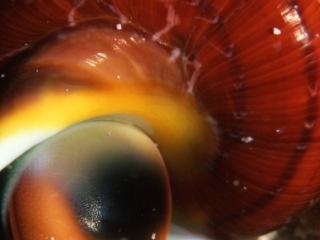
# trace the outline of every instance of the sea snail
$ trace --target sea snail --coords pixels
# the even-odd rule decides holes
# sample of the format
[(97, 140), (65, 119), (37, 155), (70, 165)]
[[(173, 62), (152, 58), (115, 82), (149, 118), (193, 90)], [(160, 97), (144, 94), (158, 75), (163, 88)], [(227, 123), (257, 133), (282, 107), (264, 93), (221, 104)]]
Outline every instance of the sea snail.
[(320, 130), (318, 122), (319, 105), (318, 88), (320, 72), (320, 2), (315, 0), (222, 1), (218, 0), (52, 0), (4, 1), (0, 2), (0, 143), (1, 239), (167, 239), (171, 223), (212, 239), (246, 239), (266, 233), (292, 221), (318, 201), (320, 196)]

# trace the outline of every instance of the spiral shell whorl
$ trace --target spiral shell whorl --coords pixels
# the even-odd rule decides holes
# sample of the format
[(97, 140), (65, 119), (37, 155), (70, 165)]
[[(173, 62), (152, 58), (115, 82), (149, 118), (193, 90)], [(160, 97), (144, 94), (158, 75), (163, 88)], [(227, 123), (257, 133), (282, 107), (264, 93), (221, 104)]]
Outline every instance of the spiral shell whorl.
[[(6, 61), (61, 28), (80, 29), (89, 26), (86, 22), (91, 21), (101, 26), (105, 19), (117, 32), (136, 31), (153, 45), (158, 45), (167, 53), (166, 58), (180, 70), (166, 75), (172, 78), (149, 79), (142, 81), (124, 82), (129, 87), (123, 90), (120, 83), (110, 81), (104, 86), (114, 96), (114, 102), (118, 102), (122, 93), (127, 97), (108, 109), (107, 113), (128, 113), (140, 115), (155, 128), (155, 137), (164, 156), (170, 177), (173, 199), (173, 220), (179, 224), (211, 236), (234, 239), (258, 235), (289, 222), (319, 199), (319, 156), (318, 97), (320, 33), (319, 23), (320, 7), (317, 1), (213, 1), (176, 1), (166, 0), (133, 2), (129, 1), (63, 1), (46, 3), (40, 0), (27, 3), (5, 3), (0, 12), (2, 17), (0, 31), (6, 37), (0, 39), (0, 66), (10, 69)], [(80, 99), (87, 99), (85, 107), (89, 109), (96, 102), (103, 102), (104, 92), (95, 91), (78, 94)], [(58, 126), (62, 128), (77, 122), (106, 112), (101, 110), (79, 117), (81, 110), (72, 109), (76, 118)], [(1, 109), (2, 123), (7, 128), (5, 117), (10, 109), (5, 102), (8, 96), (4, 90)], [(68, 104), (65, 99), (57, 100), (54, 94), (44, 97), (57, 105)], [(7, 74), (3, 72), (3, 89), (9, 89), (14, 84), (6, 82)], [(184, 161), (183, 153), (188, 148), (193, 160)], [(190, 133), (196, 141), (179, 141)], [(170, 123), (164, 127), (165, 117), (170, 110)], [(12, 98), (12, 106), (20, 106), (16, 98)], [(56, 119), (45, 123), (50, 126), (58, 123)], [(27, 111), (16, 117), (16, 124)], [(147, 101), (151, 105), (137, 110)], [(146, 97), (148, 90), (150, 94), (160, 98)], [(181, 131), (171, 138), (170, 132)], [(154, 116), (159, 105), (164, 107)], [(47, 103), (42, 100), (44, 112)], [(207, 127), (210, 136), (206, 136), (205, 132)], [(135, 94), (127, 96), (132, 89)], [(134, 107), (129, 107), (128, 102), (133, 103)], [(135, 97), (140, 95), (144, 95), (141, 99)], [(147, 113), (150, 106), (153, 110)]]

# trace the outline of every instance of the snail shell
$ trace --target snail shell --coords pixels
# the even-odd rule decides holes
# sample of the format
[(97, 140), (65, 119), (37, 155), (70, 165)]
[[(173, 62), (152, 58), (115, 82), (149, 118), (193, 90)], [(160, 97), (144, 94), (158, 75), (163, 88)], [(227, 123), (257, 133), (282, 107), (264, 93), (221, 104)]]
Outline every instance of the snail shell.
[[(320, 6), (319, 1), (211, 1), (207, 0), (191, 1), (156, 0), (152, 1), (58, 1), (47, 2), (35, 1), (1, 2), (0, 47), (1, 86), (0, 139), (0, 160), (3, 168), (33, 146), (72, 125), (89, 119), (111, 114), (128, 114), (142, 119), (144, 131), (150, 125), (152, 139), (158, 146), (166, 165), (172, 197), (172, 222), (192, 231), (220, 239), (238, 239), (256, 236), (288, 223), (318, 201), (320, 188), (319, 153), (318, 95), (320, 42), (319, 12)], [(44, 135), (34, 137), (39, 130), (46, 130)], [(7, 148), (13, 143), (17, 144), (17, 149)], [(104, 60), (111, 54), (113, 60)], [(140, 126), (137, 120), (129, 120)], [(105, 100), (106, 93), (111, 102)]]

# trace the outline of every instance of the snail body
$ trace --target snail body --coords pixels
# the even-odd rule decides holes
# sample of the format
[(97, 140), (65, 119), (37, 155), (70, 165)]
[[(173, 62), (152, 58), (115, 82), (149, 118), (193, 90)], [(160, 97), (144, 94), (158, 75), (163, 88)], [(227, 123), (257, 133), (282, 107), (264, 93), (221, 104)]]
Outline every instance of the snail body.
[[(63, 1), (46, 3), (36, 0), (29, 2), (13, 2), (5, 1), (1, 4), (0, 47), (1, 104), (0, 113), (0, 165), (4, 172), (29, 149), (45, 145), (63, 133), (65, 129), (87, 121), (119, 122), (141, 131), (156, 145), (163, 160), (161, 177), (164, 199), (169, 200), (162, 216), (165, 223), (157, 236), (165, 240), (171, 213), (173, 223), (209, 237), (221, 239), (243, 239), (260, 235), (290, 222), (318, 201), (320, 188), (319, 155), (318, 97), (320, 29), (318, 25), (320, 4), (315, 1), (230, 1), (138, 1)], [(2, 232), (8, 232), (6, 207), (18, 208), (20, 199), (10, 205), (10, 194), (3, 190), (2, 219)], [(25, 162), (16, 170), (24, 176), (28, 168)], [(12, 185), (7, 185), (14, 196), (20, 196)], [(16, 226), (11, 217), (11, 228), (15, 225), (18, 232), (23, 219)], [(22, 160), (36, 164), (38, 160)], [(7, 180), (18, 185), (19, 180)]]

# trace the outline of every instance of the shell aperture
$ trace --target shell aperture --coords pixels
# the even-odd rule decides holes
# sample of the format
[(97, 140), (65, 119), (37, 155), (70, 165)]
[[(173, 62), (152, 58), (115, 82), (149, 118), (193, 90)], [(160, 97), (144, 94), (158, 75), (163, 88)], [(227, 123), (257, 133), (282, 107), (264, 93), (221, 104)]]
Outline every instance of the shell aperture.
[(53, 236), (58, 239), (146, 239), (154, 234), (163, 239), (169, 227), (170, 219), (170, 198), (169, 183), (163, 161), (155, 144), (146, 137), (144, 133), (132, 126), (117, 122), (96, 121), (81, 123), (68, 129), (40, 144), (26, 154), (19, 180), (15, 185), (8, 209), (9, 220), (14, 239), (38, 239), (41, 234), (43, 238)]

